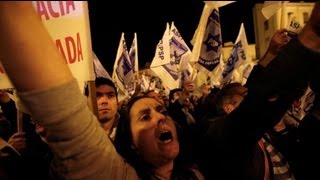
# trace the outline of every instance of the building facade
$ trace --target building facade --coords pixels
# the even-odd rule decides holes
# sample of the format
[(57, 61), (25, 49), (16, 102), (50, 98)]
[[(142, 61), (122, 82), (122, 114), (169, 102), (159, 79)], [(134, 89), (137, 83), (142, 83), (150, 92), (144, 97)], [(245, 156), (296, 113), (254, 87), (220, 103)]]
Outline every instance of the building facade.
[(254, 6), (253, 10), (254, 28), (255, 32), (256, 48), (256, 58), (259, 59), (263, 56), (267, 49), (272, 36), (277, 29), (283, 28), (292, 29), (295, 25), (297, 29), (301, 29), (305, 25), (308, 20), (312, 10), (314, 3), (308, 2), (293, 2), (295, 3), (287, 2), (283, 2), (281, 6), (274, 15), (267, 19), (262, 14), (263, 3), (259, 3)]

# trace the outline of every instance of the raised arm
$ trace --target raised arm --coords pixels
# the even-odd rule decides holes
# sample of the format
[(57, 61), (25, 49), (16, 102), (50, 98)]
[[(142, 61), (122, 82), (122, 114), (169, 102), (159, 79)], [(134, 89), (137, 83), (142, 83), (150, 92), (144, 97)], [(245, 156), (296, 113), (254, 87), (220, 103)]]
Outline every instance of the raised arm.
[(63, 58), (58, 51), (53, 42), (50, 36), (44, 27), (32, 5), (31, 1), (21, 2), (5, 1), (0, 3), (0, 37), (1, 41), (0, 46), (0, 58), (12, 82), (18, 91), (27, 91), (37, 89), (45, 89), (59, 85), (71, 80), (73, 77)]
[(18, 91), (19, 97), (29, 111), (35, 122), (40, 123), (47, 129), (46, 138), (50, 147), (54, 153), (54, 158), (51, 165), (52, 175), (52, 179), (81, 179), (85, 180), (90, 179), (138, 179), (134, 169), (125, 162), (120, 155), (118, 155), (115, 148), (96, 118), (88, 108), (85, 96), (81, 93), (78, 85), (75, 79), (72, 75), (66, 63), (55, 46), (50, 36), (41, 22), (31, 2), (19, 2), (0, 2), (0, 58), (13, 84)]
[(288, 43), (290, 38), (287, 35), (288, 30), (284, 28), (281, 28), (275, 32), (271, 40), (267, 50), (263, 57), (259, 60), (259, 64), (264, 67), (266, 67), (277, 55), (283, 46), (287, 44)]

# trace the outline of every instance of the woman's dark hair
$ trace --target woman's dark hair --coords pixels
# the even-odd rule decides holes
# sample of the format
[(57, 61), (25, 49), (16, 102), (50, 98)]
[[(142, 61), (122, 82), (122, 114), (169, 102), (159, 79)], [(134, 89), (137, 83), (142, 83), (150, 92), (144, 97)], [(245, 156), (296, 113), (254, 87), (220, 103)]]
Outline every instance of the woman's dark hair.
[[(118, 153), (135, 169), (138, 175), (142, 179), (151, 179), (158, 178), (151, 172), (153, 166), (144, 161), (135, 151), (132, 147), (132, 134), (130, 124), (130, 111), (134, 103), (141, 99), (145, 98), (149, 98), (154, 99), (147, 96), (137, 96), (130, 99), (126, 106), (122, 110), (120, 113), (121, 114), (118, 125), (115, 137), (114, 144)], [(186, 157), (185, 159), (178, 156), (182, 153), (179, 153), (175, 160), (174, 167), (172, 175), (173, 179), (197, 179), (197, 178), (192, 169), (196, 169), (196, 167), (185, 161)], [(178, 138), (180, 139), (181, 134), (179, 128), (177, 127)]]
[(132, 133), (130, 125), (130, 111), (134, 103), (139, 100), (143, 98), (150, 98), (152, 97), (144, 96), (137, 96), (130, 99), (125, 107), (123, 107), (120, 113), (120, 118), (118, 124), (114, 142), (117, 151), (128, 163), (134, 167), (139, 177), (143, 179), (147, 179), (152, 175), (150, 169), (147, 167), (151, 167), (133, 150), (132, 145)]

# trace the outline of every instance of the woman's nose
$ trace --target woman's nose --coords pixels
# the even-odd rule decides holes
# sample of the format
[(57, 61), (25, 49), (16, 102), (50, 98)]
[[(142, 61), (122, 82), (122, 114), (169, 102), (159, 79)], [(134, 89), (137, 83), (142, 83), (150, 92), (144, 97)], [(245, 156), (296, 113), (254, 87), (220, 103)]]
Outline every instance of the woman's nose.
[(157, 112), (156, 113), (156, 119), (158, 124), (163, 123), (165, 121), (166, 117), (163, 113)]

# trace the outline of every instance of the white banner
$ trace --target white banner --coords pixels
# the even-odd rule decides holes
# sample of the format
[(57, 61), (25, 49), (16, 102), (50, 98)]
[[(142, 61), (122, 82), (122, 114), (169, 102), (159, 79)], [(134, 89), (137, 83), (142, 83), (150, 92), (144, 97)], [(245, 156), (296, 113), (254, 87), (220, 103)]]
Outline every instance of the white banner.
[[(88, 6), (86, 1), (31, 1), (39, 15), (61, 54), (65, 59), (75, 78), (79, 81), (85, 81), (94, 80), (93, 72), (92, 53), (90, 29), (88, 11)], [(6, 74), (0, 69), (0, 89), (9, 88), (13, 88)], [(37, 41), (37, 36), (33, 38)], [(33, 27), (25, 27), (29, 29)]]

